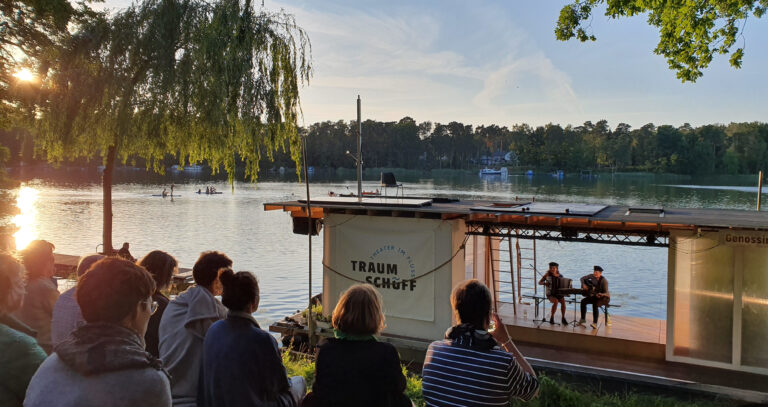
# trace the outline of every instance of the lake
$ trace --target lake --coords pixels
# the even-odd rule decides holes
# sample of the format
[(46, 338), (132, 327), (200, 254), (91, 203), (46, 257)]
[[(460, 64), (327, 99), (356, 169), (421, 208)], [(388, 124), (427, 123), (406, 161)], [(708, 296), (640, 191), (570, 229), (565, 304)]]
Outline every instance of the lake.
[[(289, 170), (284, 174), (265, 172), (256, 186), (238, 180), (231, 187), (223, 175), (212, 176), (205, 173), (184, 173), (152, 174), (142, 170), (119, 169), (116, 173), (113, 194), (114, 229), (113, 242), (117, 249), (123, 241), (130, 242), (132, 255), (139, 257), (155, 248), (166, 251), (178, 259), (181, 267), (191, 267), (201, 251), (222, 250), (234, 260), (234, 269), (252, 271), (259, 279), (262, 297), (256, 317), (264, 326), (305, 306), (307, 295), (307, 237), (293, 234), (290, 216), (278, 211), (264, 212), (263, 203), (304, 198), (305, 188)], [(576, 174), (557, 178), (548, 174), (481, 179), (476, 172), (435, 171), (431, 174), (414, 171), (398, 172), (398, 182), (404, 182), (406, 195), (455, 197), (463, 200), (486, 199), (502, 201), (534, 196), (537, 200), (593, 203), (746, 209), (755, 209), (757, 177), (742, 176), (698, 177), (646, 174), (602, 174), (597, 178), (583, 178)], [(21, 240), (39, 238), (54, 242), (57, 252), (76, 255), (95, 252), (102, 238), (102, 195), (98, 171), (78, 168), (60, 169), (27, 168), (11, 170), (11, 176), (24, 181), (19, 195), (24, 214), (18, 219), (22, 226)], [(558, 262), (565, 277), (576, 279), (589, 273), (595, 264), (601, 265), (610, 284), (613, 303), (623, 304), (616, 314), (665, 319), (666, 313), (667, 249), (579, 243), (564, 243), (541, 241), (537, 243), (538, 269), (543, 271), (550, 260)], [(316, 196), (357, 190), (353, 170), (319, 172), (310, 179), (310, 193)], [(313, 240), (313, 293), (322, 291), (322, 237)], [(379, 188), (379, 172), (372, 170), (365, 172), (364, 191)], [(172, 200), (153, 196), (171, 185), (175, 183), (175, 193), (181, 196)], [(198, 195), (193, 192), (213, 185), (222, 195)]]

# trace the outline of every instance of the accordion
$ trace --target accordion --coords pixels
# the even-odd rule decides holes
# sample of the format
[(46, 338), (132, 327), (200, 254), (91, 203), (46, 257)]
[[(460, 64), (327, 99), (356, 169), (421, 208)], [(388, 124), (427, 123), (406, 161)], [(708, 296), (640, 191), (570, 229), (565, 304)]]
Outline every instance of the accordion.
[(565, 295), (566, 293), (562, 292), (563, 290), (572, 289), (572, 280), (568, 278), (562, 277), (547, 276), (546, 281), (547, 281), (546, 288), (546, 296), (550, 296)]

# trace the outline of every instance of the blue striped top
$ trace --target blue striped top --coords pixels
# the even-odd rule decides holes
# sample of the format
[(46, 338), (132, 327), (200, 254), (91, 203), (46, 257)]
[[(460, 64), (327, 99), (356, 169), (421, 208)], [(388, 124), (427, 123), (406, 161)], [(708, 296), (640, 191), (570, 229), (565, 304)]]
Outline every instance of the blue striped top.
[(480, 351), (458, 346), (447, 340), (433, 342), (429, 347), (423, 369), (423, 393), (427, 406), (507, 406), (512, 398), (518, 398), (527, 401), (533, 398), (539, 387), (538, 379), (523, 370), (517, 362), (514, 355), (504, 351), (497, 347), (489, 351)]

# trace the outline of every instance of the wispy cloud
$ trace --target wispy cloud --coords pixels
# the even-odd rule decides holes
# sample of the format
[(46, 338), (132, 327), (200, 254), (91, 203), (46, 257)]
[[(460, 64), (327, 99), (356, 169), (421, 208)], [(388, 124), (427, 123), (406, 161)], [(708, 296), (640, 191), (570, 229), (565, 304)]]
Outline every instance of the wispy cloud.
[[(507, 115), (526, 98), (516, 100), (514, 82), (532, 80), (541, 85), (540, 95), (557, 105), (577, 106), (576, 97), (570, 85), (570, 79), (528, 41), (526, 32), (511, 26), (509, 16), (501, 10), (478, 9), (472, 5), (456, 5), (448, 13), (459, 13), (465, 19), (461, 25), (447, 21), (438, 8), (430, 6), (412, 6), (382, 10), (335, 6), (322, 10), (279, 2), (273, 5), (295, 14), (299, 24), (307, 30), (313, 43), (315, 74), (312, 83), (302, 94), (306, 122), (350, 117), (354, 108), (353, 100), (357, 93), (362, 93), (366, 112), (381, 120), (396, 120), (408, 115), (420, 120), (444, 121), (459, 120), (469, 123), (489, 122), (492, 114), (498, 123), (507, 122), (502, 116)], [(343, 112), (346, 103), (347, 115), (335, 116)]]

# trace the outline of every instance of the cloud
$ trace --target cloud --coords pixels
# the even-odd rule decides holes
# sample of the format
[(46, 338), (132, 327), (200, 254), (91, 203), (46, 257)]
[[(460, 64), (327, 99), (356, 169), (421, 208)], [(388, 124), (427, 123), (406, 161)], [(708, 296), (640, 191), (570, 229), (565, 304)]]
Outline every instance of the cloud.
[[(418, 120), (508, 123), (534, 103), (537, 109), (577, 110), (578, 102), (568, 75), (554, 66), (522, 29), (516, 28), (508, 11), (493, 5), (467, 5), (463, 3), (448, 3), (443, 7), (433, 5), (386, 6), (384, 10), (371, 5), (354, 5), (326, 4), (321, 8), (313, 3), (299, 5), (282, 1), (265, 5), (270, 9), (282, 8), (296, 16), (297, 21), (308, 33), (312, 41), (315, 73), (311, 86), (302, 90), (302, 102), (306, 122), (347, 118), (354, 115), (354, 99), (358, 93), (363, 97), (366, 113), (376, 120), (395, 120), (410, 115)], [(519, 83), (535, 84), (535, 89), (528, 89), (524, 97), (516, 97)]]
[(473, 99), (473, 104), (482, 109), (491, 109), (502, 112), (514, 113), (527, 106), (548, 107), (565, 112), (581, 114), (582, 111), (579, 100), (572, 86), (570, 77), (564, 72), (556, 68), (550, 59), (540, 52), (534, 54), (517, 58), (509, 58), (508, 62), (488, 75), (485, 80), (483, 88)]

